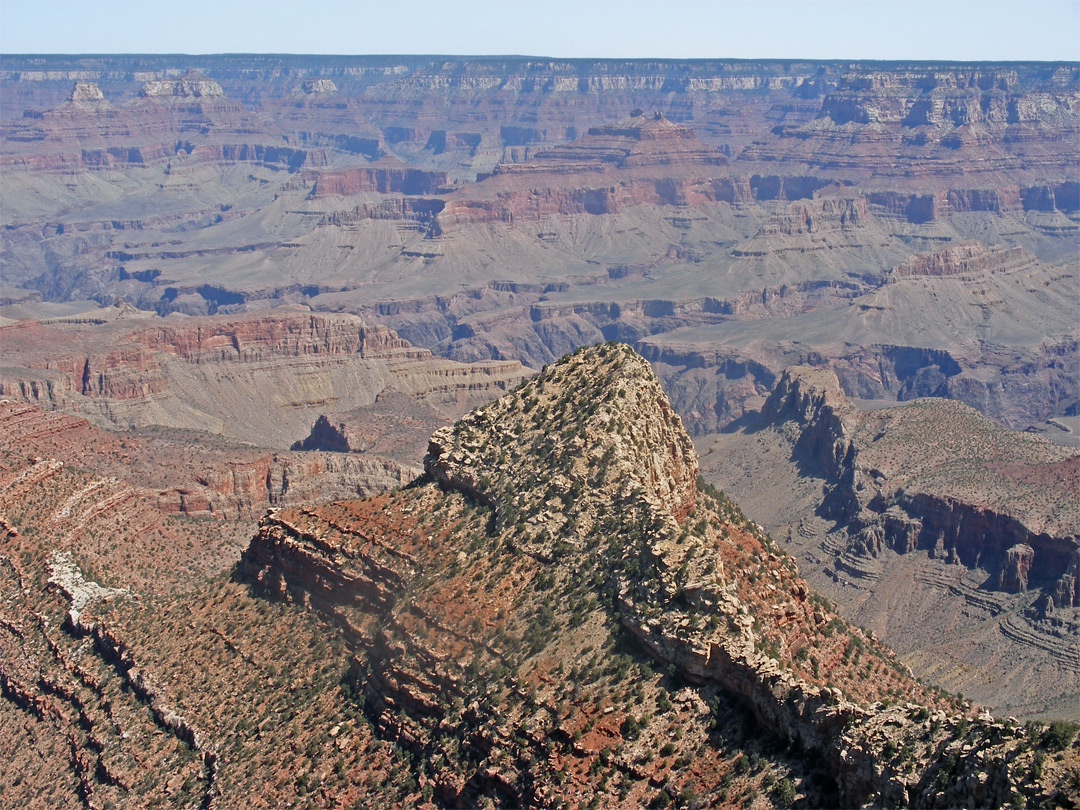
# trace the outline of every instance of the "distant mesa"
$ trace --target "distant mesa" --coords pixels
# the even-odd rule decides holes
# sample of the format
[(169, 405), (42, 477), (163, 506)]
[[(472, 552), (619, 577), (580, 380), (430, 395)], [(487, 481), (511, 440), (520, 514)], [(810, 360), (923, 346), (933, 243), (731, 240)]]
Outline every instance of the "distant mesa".
[(300, 89), (304, 95), (323, 95), (336, 94), (338, 91), (337, 85), (331, 80), (326, 78), (306, 79), (302, 84)]
[(107, 105), (108, 103), (98, 85), (92, 82), (76, 81), (67, 102), (79, 105)]
[(166, 79), (152, 80), (145, 83), (140, 91), (140, 96), (146, 98), (189, 98), (224, 97), (224, 92), (220, 85), (216, 82), (197, 71), (190, 71), (178, 79)]

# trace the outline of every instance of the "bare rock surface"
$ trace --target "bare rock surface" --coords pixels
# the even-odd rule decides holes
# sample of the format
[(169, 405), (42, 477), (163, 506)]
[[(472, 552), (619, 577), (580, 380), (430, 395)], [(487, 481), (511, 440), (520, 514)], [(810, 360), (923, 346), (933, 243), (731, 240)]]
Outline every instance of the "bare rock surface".
[(140, 96), (148, 98), (170, 97), (189, 98), (214, 97), (224, 96), (224, 92), (217, 82), (196, 71), (190, 71), (183, 76), (178, 78), (152, 80), (145, 83), (140, 91)]
[(4, 328), (5, 366), (0, 382), (0, 394), (52, 408), (85, 415), (99, 424), (120, 427), (160, 426), (207, 431), (265, 447), (284, 449), (304, 439), (320, 413), (373, 404), (381, 393), (396, 392), (454, 415), (477, 401), (485, 401), (518, 381), (526, 371), (516, 362), (485, 361), (466, 365), (435, 357), (427, 350), (415, 348), (383, 326), (370, 327), (354, 316), (279, 311), (272, 313), (198, 319), (137, 319), (135, 328), (122, 318), (104, 323), (63, 321), (47, 324), (25, 320)]
[(81, 613), (85, 608), (93, 603), (129, 593), (126, 589), (104, 587), (97, 583), (85, 579), (68, 552), (55, 552), (50, 567), (49, 584), (58, 587), (70, 601), (68, 619), (72, 626), (79, 627)]

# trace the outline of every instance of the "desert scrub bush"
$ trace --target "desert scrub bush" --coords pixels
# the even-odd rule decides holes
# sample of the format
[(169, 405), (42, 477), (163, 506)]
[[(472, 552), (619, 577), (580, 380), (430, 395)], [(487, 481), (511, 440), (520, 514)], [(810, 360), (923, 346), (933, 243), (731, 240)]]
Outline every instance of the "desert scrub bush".
[(1054, 720), (1043, 734), (1041, 740), (1043, 745), (1052, 751), (1063, 751), (1070, 745), (1080, 729), (1080, 725), (1063, 720)]
[(640, 735), (643, 725), (640, 720), (632, 715), (628, 714), (621, 725), (620, 732), (625, 739), (632, 740), (637, 739)]
[(1030, 774), (1032, 781), (1037, 782), (1043, 777), (1043, 769), (1046, 757), (1045, 751), (1037, 751), (1034, 756)]
[(796, 790), (793, 782), (789, 778), (785, 777), (777, 782), (774, 791), (776, 795), (779, 805), (784, 808), (788, 808), (793, 805), (796, 797)]

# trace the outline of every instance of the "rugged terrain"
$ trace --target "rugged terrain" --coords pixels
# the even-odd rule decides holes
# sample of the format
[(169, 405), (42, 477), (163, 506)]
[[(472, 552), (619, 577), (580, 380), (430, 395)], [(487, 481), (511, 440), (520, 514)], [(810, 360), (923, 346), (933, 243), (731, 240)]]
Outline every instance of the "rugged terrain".
[[(4, 686), (19, 774), (53, 762), (19, 789), (48, 803), (102, 806), (135, 795), (167, 804), (229, 805), (259, 786), (265, 805), (506, 801), (580, 804), (617, 784), (614, 803), (826, 804), (871, 801), (939, 805), (1075, 801), (1074, 749), (1054, 760), (1063, 729), (959, 720), (963, 703), (911, 682), (907, 670), (1021, 719), (1076, 716), (1077, 456), (1005, 429), (1031, 427), (1074, 446), (1080, 433), (1078, 287), (1080, 68), (1073, 64), (581, 61), (516, 58), (4, 56), (0, 69), (0, 384), (9, 617)], [(671, 411), (700, 440), (704, 479), (723, 488), (797, 555), (808, 582), (901, 653), (899, 661), (804, 588), (789, 558), (693, 472), (695, 456)], [(647, 358), (670, 399), (623, 349), (594, 350), (449, 430), (439, 429), (574, 348), (615, 338)], [(393, 488), (414, 478), (431, 435), (425, 482), (374, 502), (308, 507)], [(101, 614), (61, 630), (63, 595)], [(632, 409), (592, 377), (600, 366), (622, 381)], [(273, 512), (229, 581), (241, 547), (269, 506)], [(928, 707), (923, 710), (871, 709), (902, 695)], [(347, 605), (325, 590), (329, 581), (357, 589)], [(504, 605), (491, 611), (476, 596), (481, 581)], [(199, 687), (179, 686), (192, 661), (201, 663)], [(904, 764), (867, 756), (889, 741)], [(764, 695), (762, 655), (779, 667)], [(265, 594), (312, 605), (304, 616)], [(613, 480), (636, 482), (607, 505)], [(436, 709), (431, 690), (462, 699)], [(483, 674), (491, 694), (464, 687)], [(571, 787), (544, 780), (564, 769)]]
[[(204, 431), (264, 447), (285, 449), (303, 442), (321, 415), (361, 408), (378, 414), (393, 412), (395, 395), (446, 420), (505, 391), (528, 372), (515, 361), (492, 361), (464, 364), (433, 357), (428, 350), (415, 348), (384, 327), (370, 327), (355, 316), (311, 313), (305, 309), (277, 309), (270, 312), (200, 318), (159, 318), (123, 305), (106, 312), (41, 321), (23, 320), (0, 328), (4, 362), (0, 375), (0, 395), (86, 416), (99, 424), (122, 428), (157, 426)], [(405, 446), (415, 446), (427, 432), (402, 437)]]
[(846, 623), (802, 581), (794, 562), (722, 495), (698, 480), (696, 452), (647, 364), (626, 347), (607, 345), (579, 352), (431, 438), (423, 477), (405, 489), (371, 499), (270, 512), (229, 579), (230, 546), (217, 537), (223, 522), (189, 519), (186, 544), (159, 542), (174, 517), (146, 526), (110, 515), (119, 482), (94, 483), (76, 469), (6, 451), (3, 485), (3, 701), (7, 790), (23, 806), (273, 806), (522, 804), (530, 806), (852, 806), (898, 802), (922, 806), (1067, 804), (1077, 799), (1076, 727), (1002, 722), (914, 681), (900, 662), (871, 635)]
[(786, 371), (757, 418), (737, 430), (701, 439), (705, 474), (722, 485), (800, 557), (813, 585), (838, 601), (846, 615), (879, 633), (921, 676), (1004, 711), (1024, 716), (1067, 716), (1080, 698), (1078, 628), (1080, 553), (1080, 454), (1038, 435), (1008, 430), (956, 401), (928, 398), (886, 408), (860, 407), (843, 394), (835, 371), (794, 366)]
[[(394, 329), (412, 343), (456, 360), (515, 359), (534, 368), (582, 345), (613, 338), (632, 343), (656, 363), (677, 407), (694, 430), (714, 430), (759, 404), (788, 364), (890, 366), (882, 380), (842, 374), (848, 392), (865, 396), (949, 395), (1015, 427), (1068, 416), (1078, 408), (1075, 365), (1061, 360), (1075, 350), (1076, 240), (1080, 190), (1073, 175), (1080, 131), (1080, 75), (1073, 64), (942, 64), (706, 61), (698, 63), (365, 57), (6, 57), (0, 75), (0, 155), (4, 168), (4, 317), (40, 316), (59, 304), (129, 302), (147, 311), (204, 314), (304, 302), (314, 309), (350, 312)], [(754, 346), (738, 337), (753, 320)]]
[(682, 328), (641, 340), (640, 351), (654, 362), (687, 420), (700, 431), (713, 431), (760, 407), (787, 367), (804, 364), (833, 369), (845, 393), (863, 399), (901, 401), (930, 396), (955, 399), (1010, 427), (1021, 428), (1075, 411), (1078, 332), (1075, 311), (1080, 289), (1075, 263), (1058, 267), (1044, 264), (1022, 249), (987, 248), (971, 242), (942, 250), (917, 254), (885, 273), (876, 287), (839, 305), (788, 311), (787, 317)]
[(418, 467), (375, 454), (268, 450), (197, 431), (153, 427), (143, 430), (114, 433), (95, 428), (85, 419), (42, 409), (26, 403), (0, 398), (0, 422), (4, 447), (71, 464), (104, 480), (124, 478), (146, 493), (160, 513), (215, 517), (233, 521), (256, 521), (272, 505), (309, 503), (347, 498), (388, 490), (410, 482), (419, 471)]

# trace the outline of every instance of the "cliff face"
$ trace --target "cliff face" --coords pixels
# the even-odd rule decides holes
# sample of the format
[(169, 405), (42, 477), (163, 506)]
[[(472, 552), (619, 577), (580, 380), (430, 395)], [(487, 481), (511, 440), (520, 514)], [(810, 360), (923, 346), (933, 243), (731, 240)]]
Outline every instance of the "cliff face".
[(640, 350), (652, 361), (665, 364), (663, 377), (681, 414), (698, 411), (692, 425), (701, 432), (713, 431), (736, 419), (746, 407), (738, 399), (750, 399), (750, 410), (758, 409), (785, 368), (795, 365), (832, 369), (847, 395), (864, 399), (905, 401), (919, 397), (946, 397), (957, 400), (1010, 427), (1023, 429), (1056, 413), (1070, 413), (1074, 407), (1073, 369), (1064, 360), (1076, 344), (1076, 325), (1068, 313), (1078, 288), (1074, 270), (1040, 263), (1029, 251), (966, 242), (942, 249), (916, 253), (880, 275), (855, 284), (780, 286), (717, 308), (754, 323), (718, 323), (705, 328), (682, 328), (640, 339)]
[(103, 482), (120, 478), (134, 483), (131, 495), (142, 511), (243, 522), (257, 520), (269, 507), (347, 499), (385, 491), (410, 483), (421, 471), (419, 467), (376, 454), (280, 451), (273, 454), (206, 434), (157, 432), (115, 434), (93, 427), (87, 420), (57, 412), (44, 411), (32, 405), (4, 399), (0, 403), (0, 426), (5, 434), (0, 450), (19, 449), (26, 453), (93, 472)]
[(749, 178), (729, 176), (725, 154), (697, 139), (688, 126), (639, 113), (610, 125), (590, 127), (585, 135), (569, 143), (533, 149), (508, 150), (507, 159), (495, 166), (492, 172), (481, 177), (477, 186), (451, 196), (436, 219), (439, 232), (483, 222), (526, 222), (576, 214), (611, 215), (633, 205), (695, 206), (716, 201), (749, 201), (751, 197)]
[[(1024, 92), (1019, 73), (1011, 69), (998, 70), (988, 66), (976, 68), (849, 72), (824, 94), (818, 116), (812, 121), (782, 129), (776, 142), (750, 148), (758, 158), (768, 160), (798, 160), (820, 169), (832, 166), (839, 157), (849, 169), (863, 168), (881, 177), (890, 174), (958, 176), (967, 172), (992, 176), (1025, 144), (1040, 140), (1040, 131), (1052, 121), (1059, 125), (1076, 107), (1076, 89), (1052, 80), (1035, 92)], [(979, 168), (967, 162), (977, 152), (988, 160)], [(884, 154), (893, 155), (894, 163), (888, 168), (877, 160)], [(1057, 150), (1051, 146), (1036, 162), (1047, 160)], [(964, 178), (965, 186), (974, 178)]]
[(0, 394), (54, 408), (84, 414), (100, 422), (121, 426), (159, 425), (216, 432), (266, 446), (287, 448), (305, 437), (320, 413), (373, 405), (380, 393), (394, 391), (452, 414), (476, 402), (488, 400), (519, 380), (525, 372), (517, 362), (488, 362), (465, 365), (432, 357), (429, 350), (415, 348), (383, 326), (368, 326), (356, 317), (280, 311), (275, 313), (185, 320), (175, 325), (156, 325), (154, 319), (139, 318), (134, 329), (123, 319), (103, 324), (44, 325), (28, 321), (2, 328), (6, 352), (13, 365), (0, 380)]
[(1022, 248), (1008, 248), (1000, 247), (989, 249), (977, 243), (964, 243), (941, 251), (916, 254), (893, 269), (892, 276), (899, 278), (914, 276), (930, 276), (937, 277), (970, 275), (975, 276), (990, 273), (1011, 274), (1029, 269), (1036, 264), (1036, 258)]
[(228, 97), (218, 82), (193, 70), (182, 76), (153, 79), (142, 84), (136, 97), (121, 105), (111, 105), (97, 83), (76, 81), (66, 102), (47, 109), (27, 110), (21, 119), (5, 122), (4, 139), (9, 146), (0, 157), (0, 163), (9, 171), (51, 172), (79, 170), (101, 170), (169, 166), (173, 160), (191, 165), (224, 162), (248, 162), (291, 171), (327, 165), (329, 156), (325, 150), (293, 147), (278, 127), (246, 110), (242, 103)]
[(12, 59), (1, 77), (3, 90), (23, 103), (10, 109), (51, 107), (68, 97), (72, 81), (95, 81), (116, 104), (136, 98), (179, 100), (240, 99), (279, 123), (298, 98), (344, 108), (353, 97), (363, 100), (364, 122), (373, 121), (389, 143), (413, 151), (455, 152), (455, 156), (474, 157), (489, 139), (508, 146), (569, 139), (605, 120), (617, 120), (635, 107), (660, 112), (673, 121), (699, 120), (711, 138), (723, 138), (740, 147), (758, 140), (755, 135), (775, 129), (772, 140), (784, 146), (764, 154), (814, 153), (823, 166), (838, 142), (858, 149), (857, 158), (873, 156), (879, 148), (956, 151), (988, 140), (1007, 151), (1018, 143), (1038, 143), (1041, 150), (1029, 150), (1028, 161), (1045, 160), (1054, 147), (1047, 131), (1075, 123), (1076, 70), (1072, 65), (928, 65), (834, 62), (745, 62), (703, 61), (692, 66), (663, 60), (575, 62), (571, 60), (344, 57), (185, 57), (180, 64), (166, 57), (54, 57), (46, 64), (26, 58)]
[(306, 357), (357, 354), (364, 358), (399, 356), (410, 360), (431, 355), (421, 349), (415, 349), (384, 327), (368, 327), (354, 318), (282, 312), (269, 315), (211, 320), (175, 327), (147, 327), (131, 334), (131, 340), (155, 351), (173, 355), (193, 363), (256, 362), (281, 357)]
[(420, 470), (382, 457), (320, 453), (282, 453), (247, 461), (234, 462), (196, 474), (192, 481), (158, 492), (156, 498), (157, 507), (162, 513), (249, 520), (259, 519), (269, 508), (290, 504), (323, 502), (367, 495), (404, 486), (416, 478)]
[(328, 170), (307, 172), (302, 175), (302, 181), (313, 183), (311, 194), (315, 198), (334, 195), (343, 196), (354, 196), (366, 192), (389, 194), (423, 195), (437, 193), (448, 184), (448, 177), (445, 172), (433, 172), (402, 166), (390, 167), (356, 168), (339, 171)]
[[(883, 648), (851, 627), (833, 639), (839, 620), (805, 588), (792, 563), (720, 493), (697, 491), (694, 450), (644, 361), (623, 347), (608, 345), (575, 353), (493, 404), (434, 434), (424, 463), (431, 480), (389, 499), (270, 514), (245, 555), (242, 572), (275, 594), (310, 604), (340, 626), (356, 654), (352, 677), (378, 730), (436, 765), (426, 772), (443, 802), (475, 802), (480, 795), (529, 805), (548, 802), (556, 789), (546, 776), (567, 750), (585, 761), (558, 793), (573, 805), (595, 794), (607, 758), (595, 736), (623, 745), (611, 759), (632, 778), (630, 787), (609, 804), (646, 803), (653, 791), (640, 780), (689, 788), (718, 802), (720, 783), (708, 774), (729, 770), (722, 760), (681, 776), (634, 757), (678, 716), (685, 734), (667, 738), (674, 754), (700, 733), (687, 714), (697, 694), (716, 690), (751, 711), (765, 729), (825, 762), (844, 806), (887, 800), (920, 803), (966, 801), (974, 784), (993, 802), (1017, 774), (993, 766), (978, 776), (973, 760), (960, 755), (963, 721), (912, 704), (885, 710), (870, 701), (889, 692), (930, 700)], [(609, 691), (624, 676), (580, 676), (590, 651), (608, 649), (606, 621), (622, 626), (635, 646), (692, 687), (674, 709), (663, 678), (643, 687), (654, 716), (643, 722)], [(988, 719), (976, 722), (974, 750), (1010, 751), (1021, 737)], [(877, 679), (854, 678), (844, 646), (858, 645), (884, 664)], [(949, 765), (917, 753), (903, 766), (880, 753), (885, 750), (956, 750)], [(646, 664), (626, 664), (632, 683), (649, 671)], [(694, 756), (711, 764), (716, 754), (707, 745)], [(570, 687), (574, 697), (564, 708), (553, 708)], [(558, 676), (572, 666), (569, 685)]]
[(761, 413), (765, 420), (788, 423), (797, 438), (794, 453), (814, 465), (833, 484), (823, 501), (823, 515), (843, 523), (852, 536), (855, 549), (874, 556), (887, 546), (902, 554), (920, 550), (989, 572), (992, 583), (1015, 591), (1029, 588), (1031, 570), (1038, 570), (1049, 608), (1079, 606), (1075, 584), (1080, 522), (1066, 504), (1077, 495), (1075, 469), (1080, 461), (1075, 452), (1031, 435), (1013, 433), (982, 419), (973, 411), (949, 400), (927, 400), (889, 411), (859, 413), (842, 393), (834, 372), (797, 367), (785, 371)]
[[(764, 419), (708, 442), (707, 478), (737, 496), (797, 554), (812, 585), (838, 601), (845, 616), (873, 629), (902, 655), (916, 673), (1016, 717), (1054, 717), (1080, 694), (1074, 638), (1080, 617), (1075, 590), (1080, 522), (1075, 508), (1080, 490), (1080, 458), (1076, 450), (1056, 445), (1035, 434), (1008, 430), (965, 406), (945, 399), (925, 399), (869, 411), (842, 396), (836, 375), (825, 369), (789, 368), (762, 409)], [(730, 457), (732, 470), (718, 461)]]
[[(961, 716), (961, 706), (920, 686), (873, 636), (847, 624), (805, 586), (793, 563), (723, 495), (695, 481), (696, 456), (645, 362), (625, 347), (609, 345), (577, 353), (449, 430), (436, 431), (427, 463), (432, 475), (392, 494), (313, 507), (275, 508), (264, 519), (234, 572), (239, 525), (215, 507), (216, 519), (161, 513), (163, 492), (126, 483), (115, 472), (148, 480), (147, 445), (158, 443), (157, 465), (174, 480), (194, 472), (222, 502), (256, 496), (264, 466), (257, 451), (247, 448), (255, 477), (216, 464), (237, 450), (221, 440), (201, 450), (188, 436), (112, 436), (76, 418), (9, 402), (0, 411), (0, 625), (0, 736), (6, 746), (5, 791), (29, 808), (151, 801), (168, 787), (180, 805), (276, 807), (309, 799), (314, 783), (327, 803), (381, 806), (432, 803), (636, 808), (683, 795), (713, 806), (743, 806), (755, 798), (832, 807), (891, 802), (931, 805), (999, 804), (1016, 793), (1035, 803), (1069, 793), (1068, 772), (1077, 765), (1070, 727), (1047, 730)], [(276, 490), (291, 499), (303, 485), (293, 465)]]

